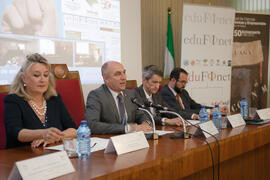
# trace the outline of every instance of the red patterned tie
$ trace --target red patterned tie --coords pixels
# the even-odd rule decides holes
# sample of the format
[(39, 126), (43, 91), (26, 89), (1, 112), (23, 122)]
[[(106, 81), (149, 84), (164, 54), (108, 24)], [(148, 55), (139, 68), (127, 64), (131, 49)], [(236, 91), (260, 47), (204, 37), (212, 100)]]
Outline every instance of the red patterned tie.
[(184, 107), (180, 99), (180, 95), (178, 94), (176, 95), (177, 99), (177, 100), (182, 110), (184, 110)]

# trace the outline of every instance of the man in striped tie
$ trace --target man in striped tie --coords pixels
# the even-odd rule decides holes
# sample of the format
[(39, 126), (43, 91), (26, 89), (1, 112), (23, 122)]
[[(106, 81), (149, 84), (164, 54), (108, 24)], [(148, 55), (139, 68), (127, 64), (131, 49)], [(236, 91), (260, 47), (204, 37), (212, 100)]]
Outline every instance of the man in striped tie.
[[(139, 101), (143, 104), (144, 102), (148, 101), (154, 104), (163, 106), (164, 107), (168, 107), (168, 105), (163, 101), (162, 97), (158, 91), (159, 91), (160, 84), (162, 80), (162, 72), (156, 67), (158, 66), (151, 65), (147, 66), (143, 69), (142, 80), (142, 84), (140, 87), (136, 88), (135, 89), (136, 96)], [(164, 116), (159, 114), (154, 108), (150, 107), (148, 110), (151, 112), (157, 125), (175, 125), (179, 126), (183, 124), (182, 123), (180, 119), (176, 117), (174, 117), (170, 115)], [(187, 116), (183, 111), (179, 114), (184, 117), (182, 118), (187, 118)]]

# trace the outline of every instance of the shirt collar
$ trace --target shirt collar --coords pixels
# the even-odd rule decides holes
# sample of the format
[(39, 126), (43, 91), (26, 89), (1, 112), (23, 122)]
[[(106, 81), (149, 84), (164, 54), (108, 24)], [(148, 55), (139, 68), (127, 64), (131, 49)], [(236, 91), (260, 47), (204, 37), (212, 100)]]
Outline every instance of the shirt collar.
[(143, 88), (146, 98), (147, 99), (151, 98), (152, 100), (152, 94), (149, 96), (145, 89), (144, 90), (144, 86)]
[[(119, 93), (118, 93), (114, 91), (108, 87), (108, 88), (112, 95), (114, 99), (117, 99), (117, 97)], [(120, 93), (123, 95), (123, 94), (122, 90)]]
[(169, 89), (171, 90), (175, 97), (177, 95), (176, 91), (168, 85)]

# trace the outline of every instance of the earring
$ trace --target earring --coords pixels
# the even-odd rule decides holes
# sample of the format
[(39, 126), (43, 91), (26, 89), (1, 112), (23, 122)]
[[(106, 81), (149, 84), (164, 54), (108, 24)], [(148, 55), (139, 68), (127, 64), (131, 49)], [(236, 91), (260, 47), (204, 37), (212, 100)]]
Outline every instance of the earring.
[(26, 87), (26, 84), (24, 82), (23, 86)]

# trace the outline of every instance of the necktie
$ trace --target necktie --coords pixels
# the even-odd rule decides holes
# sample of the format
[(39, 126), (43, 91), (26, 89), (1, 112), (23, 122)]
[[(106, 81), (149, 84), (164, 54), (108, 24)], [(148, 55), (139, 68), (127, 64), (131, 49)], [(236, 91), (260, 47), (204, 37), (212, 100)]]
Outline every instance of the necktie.
[(118, 103), (119, 113), (121, 121), (121, 124), (126, 125), (126, 116), (124, 102), (122, 94), (120, 94), (122, 93), (118, 94), (117, 99), (118, 99)]
[[(151, 112), (154, 117), (155, 115), (155, 111), (153, 107), (150, 107), (150, 112)], [(153, 103), (152, 98), (150, 96), (148, 99), (149, 102)]]
[(184, 107), (181, 101), (180, 96), (179, 94), (176, 95), (177, 99), (177, 100), (179, 104), (181, 109), (184, 110)]

